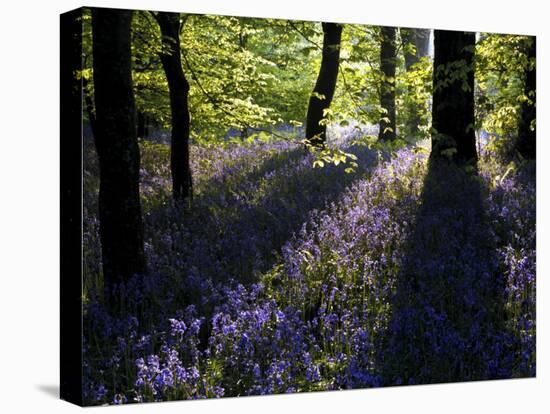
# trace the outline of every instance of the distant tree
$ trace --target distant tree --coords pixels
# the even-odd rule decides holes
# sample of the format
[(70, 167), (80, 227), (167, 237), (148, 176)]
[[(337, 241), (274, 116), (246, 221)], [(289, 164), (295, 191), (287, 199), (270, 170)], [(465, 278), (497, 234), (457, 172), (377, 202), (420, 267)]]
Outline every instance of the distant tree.
[(321, 122), (324, 118), (324, 111), (329, 108), (334, 95), (339, 68), (340, 48), (342, 29), (341, 24), (331, 23), (322, 23), (323, 33), (322, 62), (318, 76), (313, 92), (310, 97), (306, 120), (306, 138), (312, 145), (323, 146), (326, 142), (326, 124)]
[(525, 99), (522, 103), (520, 111), (520, 115), (518, 133), (517, 150), (524, 158), (531, 159), (536, 159), (536, 131), (535, 127), (536, 115), (536, 37), (526, 38), (526, 53), (528, 61), (525, 73), (524, 88)]
[(140, 155), (136, 135), (135, 108), (132, 84), (131, 65), (130, 30), (132, 12), (124, 10), (93, 8), (92, 13), (93, 51), (93, 73), (96, 120), (96, 135), (95, 140), (99, 162), (100, 176), (99, 201), (99, 215), (104, 279), (107, 287), (112, 287), (125, 280), (134, 274), (144, 272), (146, 268), (143, 244), (143, 228), (139, 190)]
[(148, 134), (147, 125), (147, 116), (141, 111), (137, 111), (137, 136), (140, 138), (146, 138)]
[(190, 165), (189, 147), (190, 125), (190, 118), (188, 102), (189, 91), (190, 87), (182, 68), (180, 41), (180, 31), (182, 27), (182, 22), (179, 13), (159, 12), (154, 14), (161, 31), (163, 48), (160, 56), (168, 84), (170, 97), (171, 119), (171, 169), (174, 199), (178, 201), (192, 196), (192, 179)]
[(405, 64), (407, 70), (410, 70), (414, 64), (418, 63), (421, 58), (429, 55), (429, 49), (430, 29), (406, 28), (401, 28), (400, 32), (404, 50)]
[[(401, 28), (400, 33), (403, 49), (405, 64), (405, 68), (408, 73), (412, 73), (419, 69), (417, 66), (421, 59), (429, 55), (429, 49), (430, 29)], [(405, 134), (413, 136), (421, 136), (420, 127), (422, 121), (422, 116), (423, 106), (418, 103), (417, 96), (412, 96), (418, 93), (414, 85), (409, 84), (407, 90), (410, 99), (405, 100), (406, 113), (405, 124)]]
[(380, 56), (380, 67), (382, 74), (382, 78), (380, 88), (380, 103), (382, 111), (379, 126), (379, 140), (393, 140), (396, 136), (396, 107), (395, 103), (396, 89), (396, 62), (397, 58), (396, 53), (396, 27), (381, 27), (380, 35), (381, 39)]
[(447, 158), (460, 163), (475, 162), (477, 158), (474, 123), (475, 119), (474, 110), (474, 81), (473, 60), (475, 45), (475, 34), (458, 31), (435, 30), (434, 37), (435, 54), (434, 60), (432, 121), (432, 147), (431, 158)]

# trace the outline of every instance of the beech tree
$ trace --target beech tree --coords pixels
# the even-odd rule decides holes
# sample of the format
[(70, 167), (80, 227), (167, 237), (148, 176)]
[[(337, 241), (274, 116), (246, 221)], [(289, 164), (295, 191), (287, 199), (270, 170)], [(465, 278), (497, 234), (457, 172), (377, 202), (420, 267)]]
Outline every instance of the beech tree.
[(434, 64), (433, 87), (432, 126), (432, 144), (431, 159), (447, 158), (460, 163), (476, 162), (477, 157), (475, 133), (474, 98), (474, 80), (473, 61), (475, 45), (475, 33), (458, 31), (434, 30)]
[(140, 156), (136, 134), (135, 107), (132, 85), (131, 65), (130, 30), (132, 12), (124, 10), (92, 8), (93, 50), (93, 72), (95, 103), (95, 140), (99, 163), (100, 176), (99, 203), (100, 236), (101, 242), (104, 280), (107, 287), (113, 287), (126, 280), (134, 274), (145, 272), (146, 266), (143, 245), (143, 229), (139, 189)]
[(179, 13), (165, 12), (159, 12), (154, 14), (161, 31), (163, 48), (160, 57), (169, 87), (171, 118), (171, 155), (170, 160), (173, 196), (176, 201), (182, 200), (192, 196), (192, 181), (189, 152), (190, 118), (188, 102), (189, 85), (182, 68), (180, 41), (180, 32), (182, 28), (182, 23)]
[(396, 27), (381, 27), (380, 32), (381, 41), (380, 54), (380, 68), (382, 73), (382, 77), (380, 87), (380, 104), (382, 111), (379, 126), (379, 140), (393, 140), (396, 136), (396, 114), (395, 99), (396, 93), (395, 89), (396, 81)]
[(326, 142), (326, 125), (322, 121), (324, 117), (324, 111), (329, 108), (334, 95), (339, 68), (340, 48), (342, 29), (342, 25), (335, 23), (322, 23), (323, 34), (322, 60), (318, 77), (313, 92), (310, 97), (306, 120), (306, 138), (312, 145), (323, 146)]

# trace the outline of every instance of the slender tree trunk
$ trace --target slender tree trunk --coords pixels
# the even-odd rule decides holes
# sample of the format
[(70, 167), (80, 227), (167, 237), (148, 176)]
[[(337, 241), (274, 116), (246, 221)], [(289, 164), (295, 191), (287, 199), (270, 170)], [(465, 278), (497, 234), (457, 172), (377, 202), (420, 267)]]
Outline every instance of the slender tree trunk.
[(147, 137), (149, 136), (150, 130), (150, 120), (149, 116), (145, 115), (144, 116), (144, 136)]
[(94, 87), (95, 93), (96, 123), (96, 142), (100, 171), (99, 212), (104, 280), (108, 294), (114, 294), (111, 290), (134, 274), (147, 271), (143, 245), (143, 228), (139, 190), (140, 157), (135, 128), (135, 106), (132, 86), (130, 37), (131, 11), (98, 8), (92, 10)]
[(382, 111), (379, 127), (379, 140), (393, 140), (396, 136), (396, 117), (395, 94), (396, 58), (396, 28), (392, 27), (381, 27), (380, 65), (383, 76), (380, 89), (380, 103)]
[(137, 136), (140, 138), (144, 138), (146, 137), (145, 126), (145, 116), (142, 111), (137, 111)]
[(521, 106), (518, 133), (517, 150), (524, 158), (531, 159), (536, 159), (536, 129), (531, 127), (536, 118), (536, 37), (531, 37), (528, 41), (526, 49), (526, 53), (530, 63), (526, 69), (525, 78), (525, 94), (528, 98), (528, 101), (524, 101)]
[(432, 134), (432, 147), (431, 158), (449, 158), (454, 161), (461, 163), (476, 162), (477, 156), (475, 141), (474, 90), (474, 81), (473, 60), (475, 44), (475, 34), (457, 31), (435, 30), (434, 43), (435, 47), (433, 87), (432, 125), (434, 130)]
[(306, 122), (306, 138), (312, 145), (323, 146), (326, 142), (326, 125), (319, 125), (324, 117), (324, 110), (330, 107), (335, 91), (339, 67), (340, 48), (342, 29), (341, 25), (334, 23), (322, 23), (323, 33), (323, 46), (321, 66), (317, 80), (312, 94), (309, 101)]
[[(245, 27), (241, 26), (239, 34), (239, 46), (242, 51), (245, 51), (248, 41), (248, 37), (244, 32), (244, 28)], [(240, 136), (242, 140), (244, 140), (249, 137), (247, 127), (242, 127), (240, 130)]]
[(180, 44), (180, 13), (158, 12), (155, 16), (158, 22), (162, 35), (163, 51), (160, 56), (167, 80), (169, 88), (172, 124), (171, 139), (171, 167), (173, 190), (173, 196), (176, 201), (180, 201), (192, 196), (192, 179), (190, 167), (189, 145), (190, 123), (190, 118), (188, 104), (189, 85), (182, 68)]

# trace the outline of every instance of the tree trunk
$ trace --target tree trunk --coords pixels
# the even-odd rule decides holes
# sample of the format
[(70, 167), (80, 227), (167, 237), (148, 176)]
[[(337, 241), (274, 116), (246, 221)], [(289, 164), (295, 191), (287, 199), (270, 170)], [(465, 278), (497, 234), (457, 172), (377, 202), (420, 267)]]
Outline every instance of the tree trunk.
[(139, 111), (137, 111), (137, 136), (140, 138), (144, 138), (146, 137), (145, 116), (143, 112)]
[(342, 26), (335, 23), (322, 23), (323, 33), (324, 32), (322, 58), (319, 74), (314, 89), (309, 101), (306, 122), (306, 138), (312, 145), (323, 146), (326, 142), (326, 125), (319, 125), (324, 117), (324, 110), (329, 108), (334, 95), (339, 68), (340, 46), (342, 30)]
[(536, 37), (531, 37), (528, 41), (526, 53), (529, 60), (525, 75), (525, 94), (529, 99), (523, 102), (521, 106), (518, 132), (517, 151), (526, 159), (536, 159), (536, 130), (533, 124), (533, 130), (531, 126), (536, 117)]
[(379, 126), (379, 140), (393, 140), (396, 136), (396, 119), (395, 96), (396, 57), (396, 28), (392, 27), (381, 27), (380, 67), (383, 77), (380, 88), (380, 103), (382, 110)]
[(140, 157), (135, 128), (135, 106), (132, 86), (130, 36), (131, 11), (98, 8), (92, 10), (93, 48), (93, 59), (96, 118), (96, 146), (99, 160), (100, 174), (99, 205), (100, 232), (104, 277), (107, 294), (113, 294), (113, 289), (134, 274), (147, 271), (143, 245), (143, 232), (139, 188)]
[(158, 22), (162, 35), (163, 51), (160, 56), (169, 86), (172, 125), (171, 138), (171, 167), (173, 190), (173, 196), (176, 201), (180, 201), (192, 196), (192, 179), (190, 167), (189, 145), (190, 119), (188, 104), (189, 84), (184, 74), (182, 67), (180, 45), (180, 13), (158, 12), (155, 16)]
[[(418, 63), (422, 58), (429, 55), (429, 45), (430, 29), (423, 29), (405, 28), (400, 30), (404, 54), (406, 72), (414, 71), (414, 65)], [(414, 100), (408, 101), (406, 110), (408, 115), (405, 124), (405, 135), (415, 137), (420, 135), (421, 112), (420, 107)], [(409, 96), (416, 93), (415, 87), (409, 87), (408, 92)], [(414, 46), (414, 51), (410, 49), (410, 45)]]
[(474, 96), (474, 81), (473, 60), (475, 44), (475, 34), (457, 31), (435, 30), (434, 37), (435, 52), (434, 61), (433, 92), (432, 123), (432, 147), (431, 158), (449, 158), (455, 162), (464, 163), (475, 162), (477, 158), (475, 135)]
[(144, 137), (148, 137), (150, 133), (150, 119), (148, 115), (144, 115)]

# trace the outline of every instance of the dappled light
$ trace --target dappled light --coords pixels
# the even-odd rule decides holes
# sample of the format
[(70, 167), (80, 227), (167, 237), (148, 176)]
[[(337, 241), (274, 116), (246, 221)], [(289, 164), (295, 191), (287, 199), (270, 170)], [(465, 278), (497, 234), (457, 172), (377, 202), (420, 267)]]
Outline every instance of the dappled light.
[(85, 8), (78, 17), (82, 30), (82, 66), (74, 69), (84, 108), (82, 230), (83, 400), (86, 405), (115, 404), (526, 377), (536, 375), (536, 239), (535, 40), (530, 36), (186, 14), (182, 13)]

